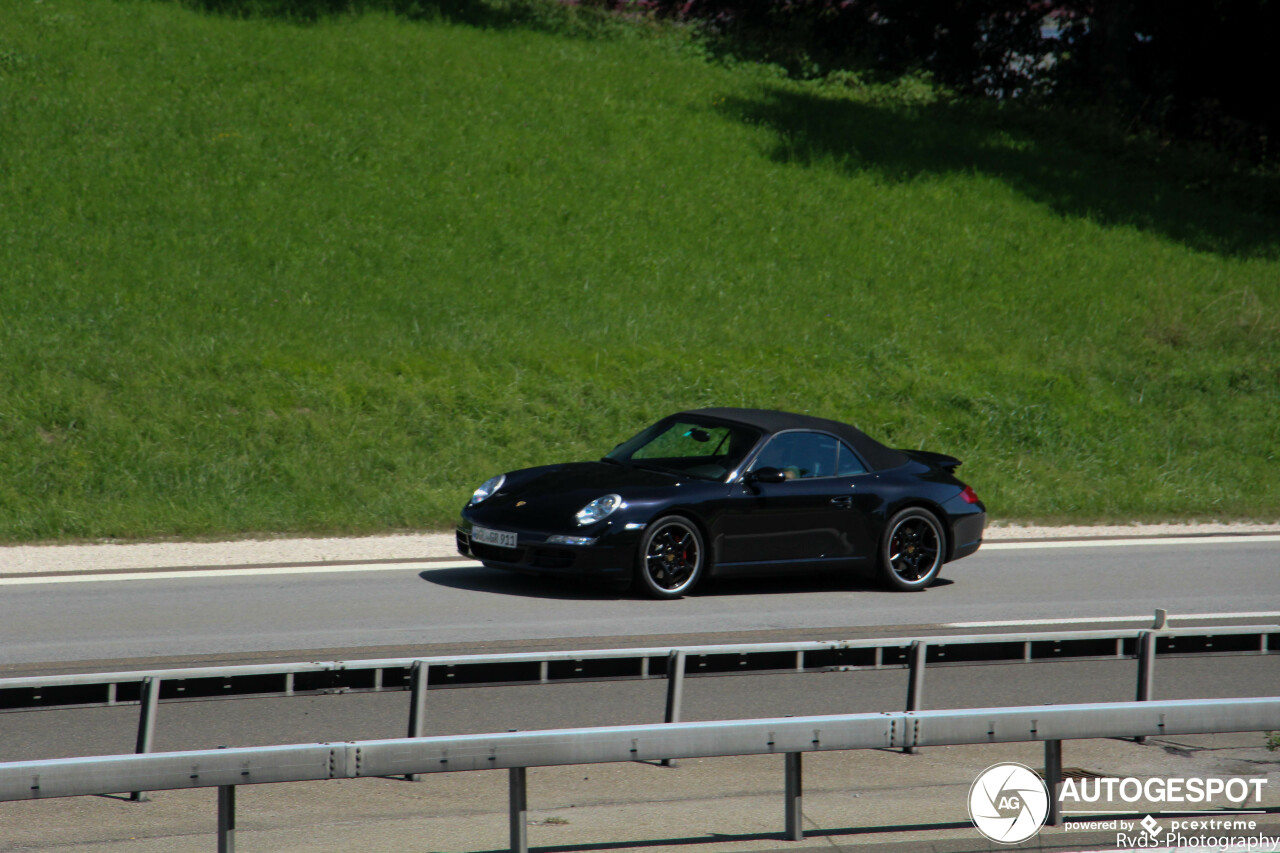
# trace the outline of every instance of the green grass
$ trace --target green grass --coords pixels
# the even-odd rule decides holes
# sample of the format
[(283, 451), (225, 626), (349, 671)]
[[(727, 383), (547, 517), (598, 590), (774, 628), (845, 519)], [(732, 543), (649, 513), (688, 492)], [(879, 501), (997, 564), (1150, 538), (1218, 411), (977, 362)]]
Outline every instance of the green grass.
[(951, 103), (919, 80), (872, 86), (787, 82), (767, 67), (709, 65), (683, 36), (639, 28), (596, 39), (365, 13), (307, 24), (216, 16), (145, 0), (4, 0), (0, 23), (0, 541), (443, 529), (478, 482), (511, 467), (597, 456), (654, 419), (685, 406), (740, 405), (790, 409), (851, 421), (891, 444), (954, 453), (995, 518), (1033, 520), (1276, 518), (1280, 511), (1280, 226), (1264, 177), (1209, 182), (1129, 149), (1060, 133), (1050, 121)]

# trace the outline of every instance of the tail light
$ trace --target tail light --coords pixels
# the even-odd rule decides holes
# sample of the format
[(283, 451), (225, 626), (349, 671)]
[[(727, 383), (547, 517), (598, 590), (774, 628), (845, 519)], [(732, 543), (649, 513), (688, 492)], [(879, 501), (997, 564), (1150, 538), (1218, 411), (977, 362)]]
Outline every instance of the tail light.
[(969, 504), (975, 504), (979, 502), (979, 498), (971, 486), (966, 485), (961, 494), (962, 499)]

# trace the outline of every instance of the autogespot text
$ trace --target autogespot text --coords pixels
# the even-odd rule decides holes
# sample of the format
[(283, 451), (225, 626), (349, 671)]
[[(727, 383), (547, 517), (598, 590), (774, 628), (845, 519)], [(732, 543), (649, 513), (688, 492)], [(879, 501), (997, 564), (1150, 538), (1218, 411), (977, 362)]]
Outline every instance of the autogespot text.
[(1154, 778), (1143, 780), (1131, 777), (1119, 778), (1066, 779), (1063, 783), (1059, 799), (1060, 803), (1135, 802), (1211, 804), (1219, 797), (1235, 805), (1260, 798), (1263, 787), (1267, 784), (1267, 778)]

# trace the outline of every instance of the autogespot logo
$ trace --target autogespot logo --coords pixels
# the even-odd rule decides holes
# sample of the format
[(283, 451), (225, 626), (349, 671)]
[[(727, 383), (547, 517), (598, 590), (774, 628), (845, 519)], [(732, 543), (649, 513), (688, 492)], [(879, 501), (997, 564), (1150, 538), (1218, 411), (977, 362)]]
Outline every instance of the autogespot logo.
[(970, 790), (968, 805), (970, 817), (978, 830), (987, 838), (998, 843), (1014, 844), (1032, 837), (1039, 831), (1047, 816), (1049, 808), (1049, 797), (1047, 787), (1039, 775), (1024, 765), (1013, 763), (1000, 763), (986, 769), (975, 780)]

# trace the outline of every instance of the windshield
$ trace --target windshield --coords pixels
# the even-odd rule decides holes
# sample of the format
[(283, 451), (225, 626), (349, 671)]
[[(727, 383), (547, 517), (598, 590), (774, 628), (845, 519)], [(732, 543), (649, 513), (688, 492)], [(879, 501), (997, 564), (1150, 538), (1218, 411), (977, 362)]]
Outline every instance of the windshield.
[(683, 418), (672, 418), (657, 423), (617, 447), (604, 457), (610, 460), (682, 474), (701, 479), (720, 480), (737, 468), (759, 439), (760, 433), (747, 427)]

